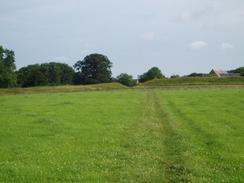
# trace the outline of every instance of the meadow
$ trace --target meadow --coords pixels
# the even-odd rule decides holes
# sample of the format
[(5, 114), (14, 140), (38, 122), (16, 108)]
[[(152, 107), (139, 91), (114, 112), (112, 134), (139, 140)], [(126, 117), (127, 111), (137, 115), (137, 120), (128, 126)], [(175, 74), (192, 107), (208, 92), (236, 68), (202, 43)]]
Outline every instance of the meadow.
[(185, 90), (171, 89), (166, 90), (154, 89), (120, 89), (116, 87), (111, 90), (68, 93), (64, 91), (56, 93), (49, 92), (41, 93), (41, 91), (14, 95), (8, 95), (5, 89), (0, 99), (0, 182), (84, 182), (216, 182), (243, 182), (244, 178), (244, 123), (244, 92), (243, 88), (189, 89)]
[(201, 86), (207, 87), (205, 86), (216, 88), (216, 86), (220, 87), (230, 86), (243, 86), (244, 84), (244, 77), (199, 77), (180, 77), (178, 78), (171, 78), (157, 79), (151, 80), (147, 82), (140, 85), (138, 86), (141, 87), (145, 87), (149, 88), (156, 87), (156, 88), (160, 87), (177, 86), (181, 88), (184, 86), (189, 87), (193, 86), (194, 88), (197, 86)]

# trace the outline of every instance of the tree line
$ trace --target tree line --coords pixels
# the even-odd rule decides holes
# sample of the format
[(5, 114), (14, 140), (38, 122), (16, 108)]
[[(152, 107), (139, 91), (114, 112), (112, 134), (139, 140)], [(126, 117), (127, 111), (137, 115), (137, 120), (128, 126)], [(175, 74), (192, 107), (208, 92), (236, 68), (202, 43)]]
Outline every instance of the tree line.
[[(143, 74), (138, 76), (138, 80), (133, 78), (133, 76), (126, 73), (122, 73), (115, 78), (112, 77), (112, 63), (107, 56), (100, 54), (91, 54), (87, 56), (82, 60), (76, 62), (72, 68), (69, 64), (52, 62), (40, 64), (36, 64), (25, 66), (16, 71), (15, 60), (15, 55), (13, 50), (6, 49), (0, 46), (0, 88), (19, 87), (44, 86), (62, 85), (83, 84), (93, 84), (115, 82), (119, 82), (124, 85), (132, 87), (136, 85), (138, 82), (142, 83), (150, 80), (158, 78), (158, 79), (165, 78), (160, 69), (156, 67), (153, 67)], [(244, 67), (231, 71), (234, 72), (239, 73), (244, 76)], [(190, 77), (195, 77), (204, 76), (204, 74), (193, 73), (187, 76)], [(170, 77), (172, 78), (181, 77), (178, 75), (174, 75)]]
[(18, 86), (23, 87), (35, 86), (54, 85), (63, 85), (72, 84), (73, 82), (74, 72), (73, 68), (66, 64), (61, 63), (49, 62), (51, 63), (47, 63), (30, 65), (21, 68), (16, 72), (17, 78), (17, 82)]
[[(26, 66), (16, 70), (15, 62), (15, 58), (14, 51), (8, 49), (4, 49), (1, 45), (0, 48), (0, 88), (15, 87), (48, 86), (58, 85), (85, 84), (93, 84), (115, 82), (119, 82), (125, 85), (130, 86), (134, 86), (137, 84), (137, 80), (132, 78), (134, 77), (126, 73), (121, 74), (115, 78), (112, 77), (112, 62), (108, 58), (108, 57), (101, 54), (92, 54), (87, 56), (82, 60), (76, 62), (72, 68), (69, 64), (52, 62), (40, 64), (35, 64)], [(164, 77), (159, 68), (154, 67), (147, 72), (139, 76), (139, 82), (144, 82), (156, 78), (162, 78)]]

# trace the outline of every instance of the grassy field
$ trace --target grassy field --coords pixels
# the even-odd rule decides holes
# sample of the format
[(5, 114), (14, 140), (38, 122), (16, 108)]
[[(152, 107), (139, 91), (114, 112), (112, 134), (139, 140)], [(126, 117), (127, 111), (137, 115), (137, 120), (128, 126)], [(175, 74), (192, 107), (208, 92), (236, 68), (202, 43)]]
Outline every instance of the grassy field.
[(24, 94), (43, 93), (52, 93), (71, 92), (92, 91), (111, 90), (125, 89), (128, 88), (119, 83), (106, 83), (104, 84), (83, 85), (75, 85), (57, 86), (43, 86), (37, 87), (19, 88), (0, 89), (0, 95), (9, 95)]
[(178, 78), (173, 78), (157, 79), (149, 81), (138, 86), (140, 89), (140, 87), (147, 88), (169, 87), (171, 87), (180, 86), (181, 88), (185, 86), (186, 87), (193, 87), (195, 88), (197, 86), (203, 87), (216, 88), (216, 86), (221, 87), (221, 86), (225, 87), (228, 86), (233, 87), (244, 86), (244, 77), (220, 77), (222, 78), (214, 77), (182, 77)]
[(0, 182), (124, 182), (243, 182), (244, 178), (244, 123), (244, 89), (192, 89), (190, 90), (124, 90), (68, 93), (5, 95), (0, 97)]

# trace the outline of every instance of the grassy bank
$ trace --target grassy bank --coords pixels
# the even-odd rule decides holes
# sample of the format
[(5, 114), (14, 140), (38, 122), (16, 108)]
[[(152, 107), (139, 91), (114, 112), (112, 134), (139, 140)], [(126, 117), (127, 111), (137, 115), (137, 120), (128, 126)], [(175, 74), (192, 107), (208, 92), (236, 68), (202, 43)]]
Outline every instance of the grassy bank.
[(141, 86), (141, 88), (145, 87), (148, 88), (170, 86), (168, 87), (181, 86), (191, 87), (198, 86), (214, 87), (218, 86), (221, 87), (221, 85), (224, 86), (234, 86), (232, 85), (240, 86), (244, 86), (244, 77), (224, 77), (220, 78), (216, 77), (180, 77), (182, 78), (162, 79), (157, 79), (149, 81), (138, 86), (140, 88)]
[(23, 94), (42, 93), (54, 93), (73, 92), (90, 91), (109, 90), (124, 89), (128, 88), (124, 86), (119, 83), (106, 83), (104, 84), (85, 85), (74, 85), (56, 86), (47, 86), (37, 87), (19, 88), (14, 88), (4, 89), (0, 89), (0, 95), (6, 95), (13, 94), (11, 95), (18, 94)]

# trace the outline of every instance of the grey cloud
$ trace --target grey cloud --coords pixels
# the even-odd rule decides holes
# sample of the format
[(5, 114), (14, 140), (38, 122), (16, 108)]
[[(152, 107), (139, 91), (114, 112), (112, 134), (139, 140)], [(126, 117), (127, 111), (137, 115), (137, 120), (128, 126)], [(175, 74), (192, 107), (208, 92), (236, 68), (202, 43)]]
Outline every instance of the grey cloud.
[[(22, 0), (20, 1), (12, 0), (3, 1), (0, 7), (0, 44), (6, 47), (13, 49), (16, 53), (16, 61), (18, 68), (28, 64), (32, 64), (38, 62), (46, 62), (50, 60), (62, 60), (73, 66), (75, 61), (81, 59), (89, 53), (98, 52), (105, 54), (114, 62), (113, 73), (116, 75), (122, 72), (129, 72), (135, 76), (143, 72), (151, 66), (155, 65), (161, 67), (165, 74), (169, 75), (173, 73), (186, 74), (194, 71), (199, 72), (207, 72), (212, 68), (228, 69), (243, 64), (244, 55), (242, 49), (244, 46), (242, 39), (244, 30), (244, 22), (243, 13), (244, 7), (243, 0), (236, 0), (232, 1), (228, 0), (148, 0), (120, 0), (116, 1), (112, 0), (50, 0)], [(193, 44), (194, 40), (200, 40), (208, 45), (197, 43)], [(198, 47), (198, 51), (192, 51), (189, 47), (193, 46)], [(234, 49), (229, 50), (232, 44)]]

